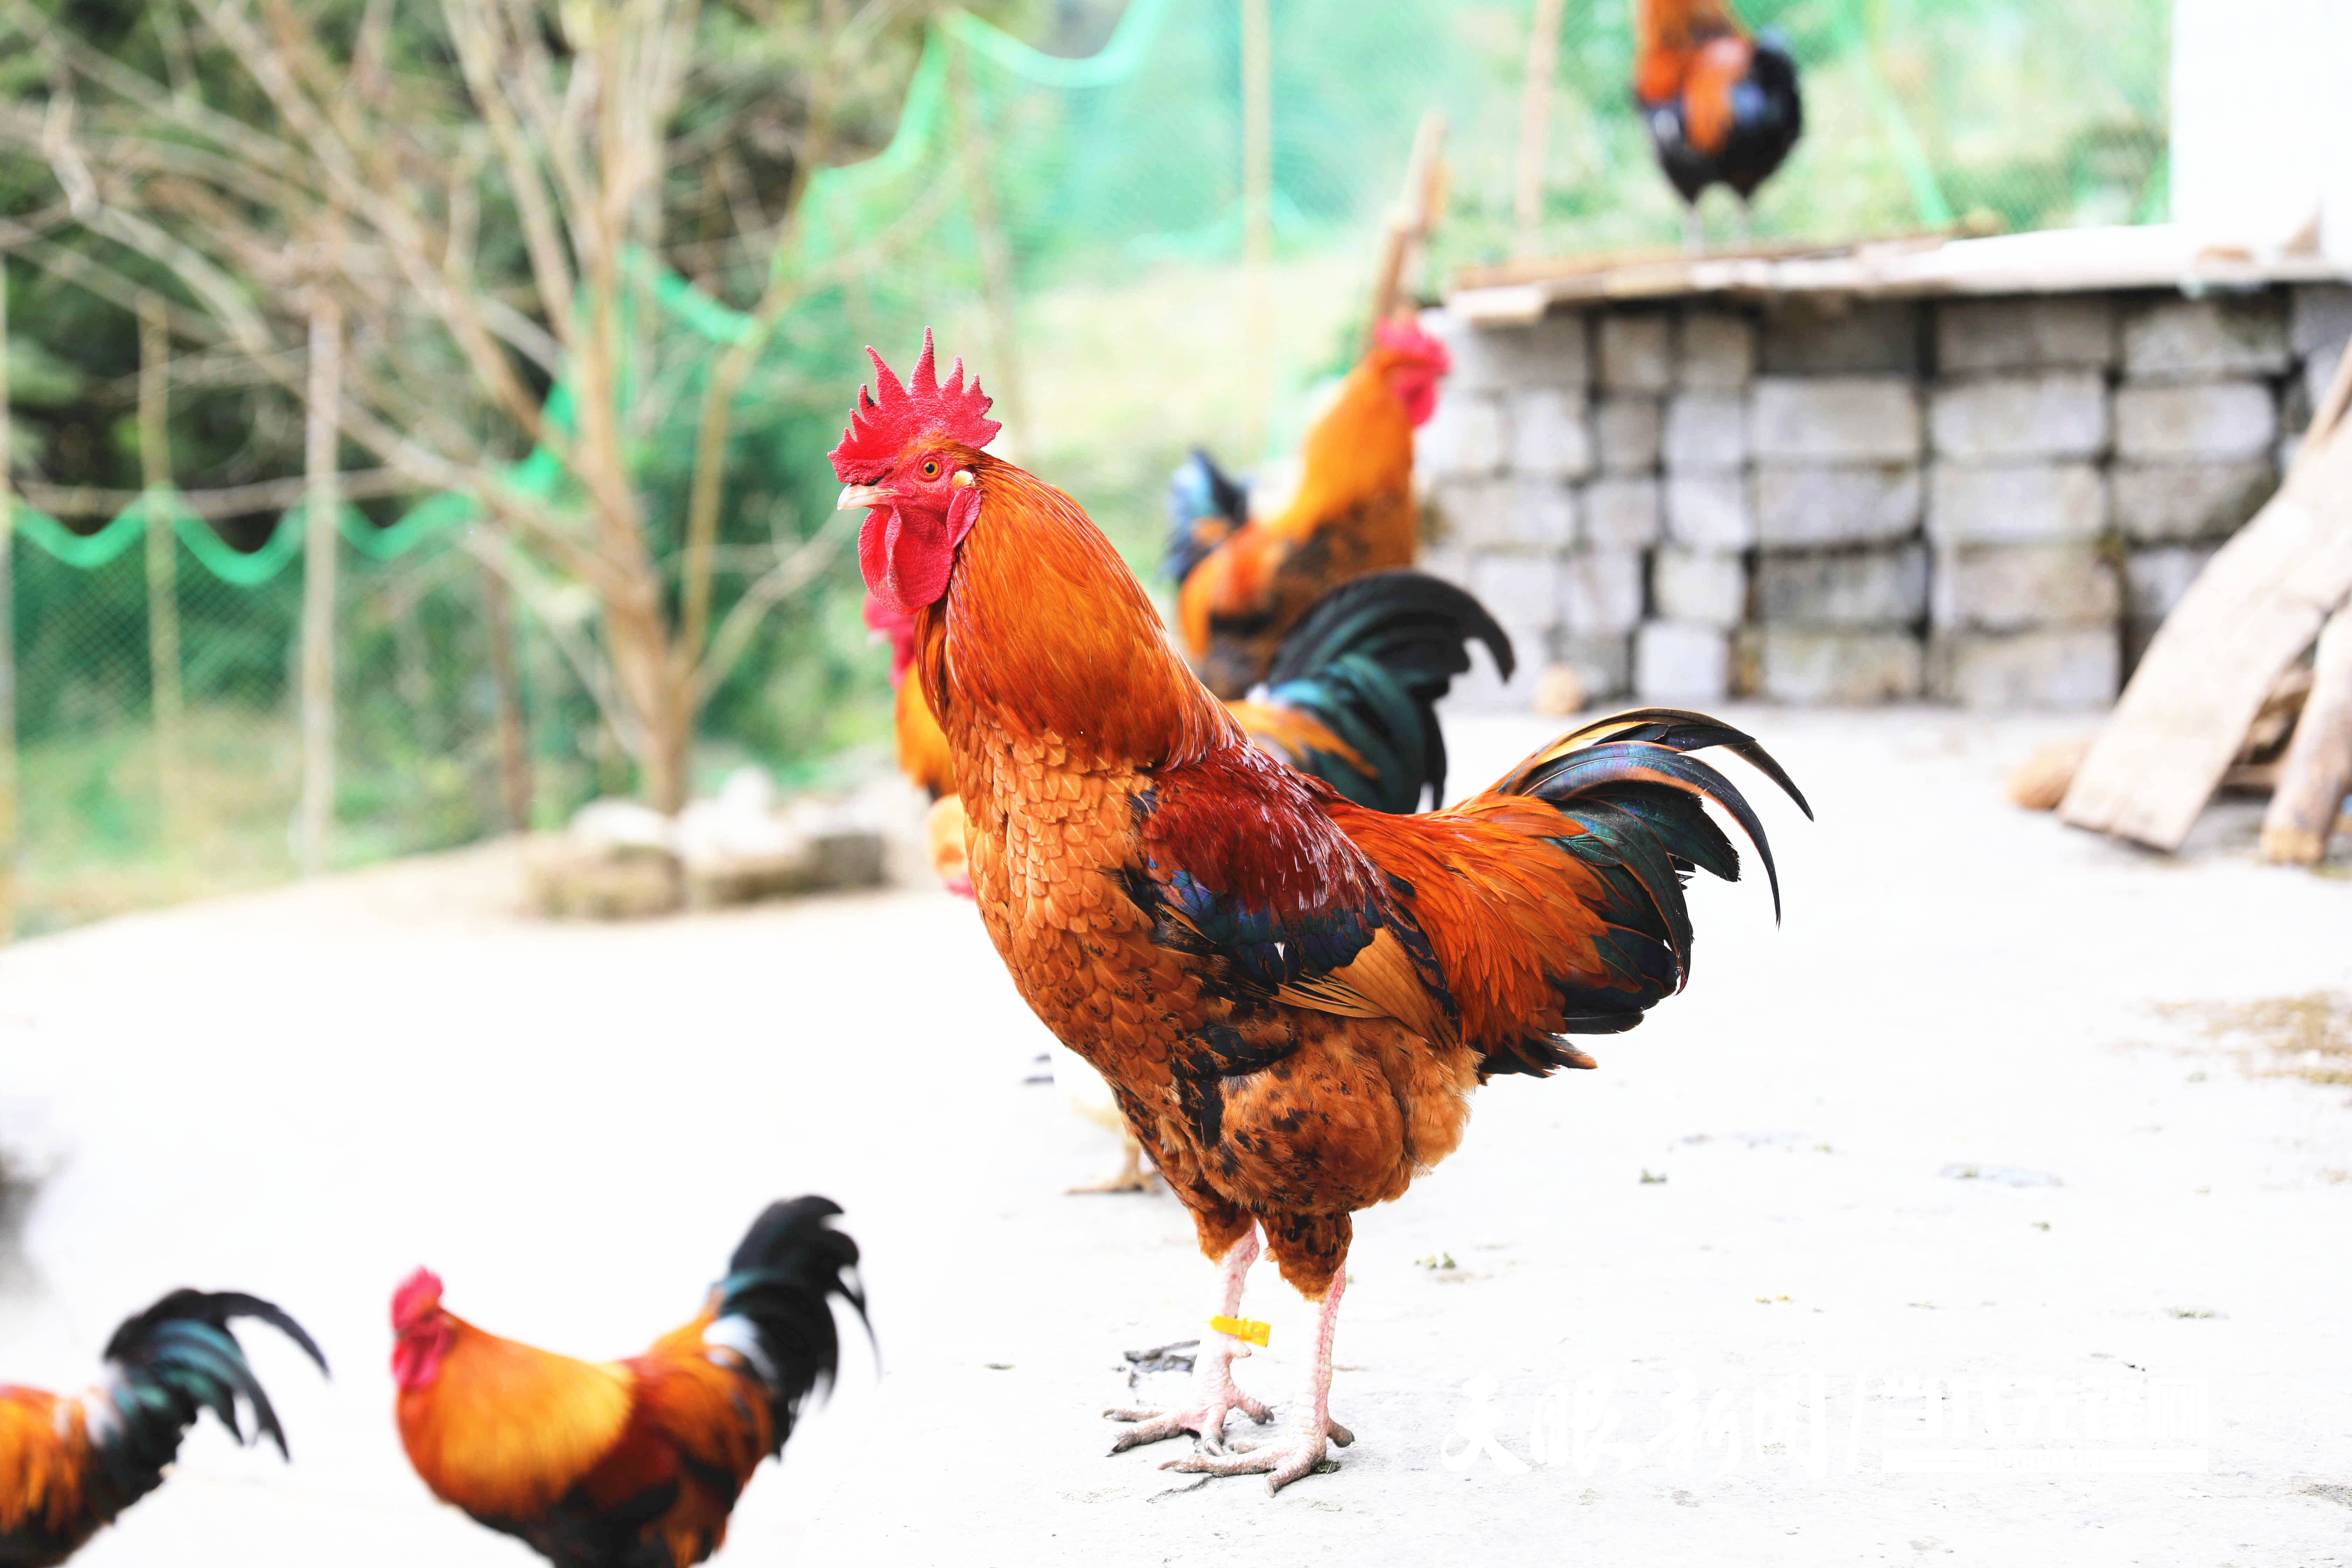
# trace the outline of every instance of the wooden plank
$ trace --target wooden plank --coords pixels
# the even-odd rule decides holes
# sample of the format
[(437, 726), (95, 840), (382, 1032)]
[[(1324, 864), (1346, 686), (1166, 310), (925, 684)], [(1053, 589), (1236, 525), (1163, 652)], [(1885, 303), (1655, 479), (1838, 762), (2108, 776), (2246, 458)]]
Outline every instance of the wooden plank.
[(2209, 801), (2279, 674), (2311, 645), (2325, 620), (2352, 594), (2352, 426), (2340, 426), (2299, 461), (2282, 489), (2214, 558), (2160, 628), (2061, 806), (2063, 821), (2166, 849), (2177, 849)]
[(2312, 689), (2279, 770), (2274, 795), (2265, 816), (2261, 840), (2262, 858), (2273, 863), (2315, 865), (2324, 860), (2340, 806), (2352, 784), (2352, 604), (2332, 615), (2319, 638)]

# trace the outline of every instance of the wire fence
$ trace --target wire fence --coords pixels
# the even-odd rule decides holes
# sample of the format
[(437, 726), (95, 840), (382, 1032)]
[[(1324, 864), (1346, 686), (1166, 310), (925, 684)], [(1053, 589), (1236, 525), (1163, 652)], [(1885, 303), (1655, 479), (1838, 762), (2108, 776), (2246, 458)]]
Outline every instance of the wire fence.
[[(1531, 0), (1130, 0), (1086, 58), (1052, 57), (953, 10), (933, 26), (888, 149), (811, 183), (794, 244), (809, 289), (746, 388), (739, 437), (768, 480), (731, 487), (721, 546), (744, 550), (826, 501), (824, 458), (870, 341), (901, 353), (926, 323), (984, 370), (1018, 455), (1076, 492), (1136, 561), (1151, 554), (1160, 481), (1195, 442), (1243, 463), (1292, 438), (1309, 388), (1353, 355), (1381, 227), (1424, 110), (1446, 115), (1450, 194), (1425, 277), (1531, 248), (1551, 254), (1676, 242), (1682, 222), (1632, 107), (1630, 0), (1565, 0), (1546, 136), (1523, 139)], [(38, 510), (16, 497), (13, 538), (0, 540), (13, 628), (16, 930), (32, 932), (193, 893), (281, 880), (297, 869), (301, 510), (237, 548), (163, 485), (118, 505)], [(2167, 0), (1742, 0), (1746, 19), (1784, 32), (1805, 76), (1807, 137), (1756, 205), (1759, 238), (1843, 239), (1969, 223), (2015, 229), (2164, 217)], [(594, 631), (585, 594), (550, 583), (510, 597), (469, 507), (449, 497), (417, 497), (340, 520), (335, 865), (467, 841), (519, 822), (550, 823), (629, 776), (568, 649)], [(778, 709), (835, 700), (811, 664), (863, 658), (846, 562), (837, 591), (793, 606), (708, 710), (707, 748), (792, 769), (840, 732), (820, 722), (779, 725)], [(671, 364), (691, 366), (745, 331), (745, 318), (647, 259)], [(681, 512), (687, 473), (660, 440), (638, 470), (655, 511)], [(1541, 165), (1532, 232), (1517, 202), (1530, 158)], [(881, 712), (879, 665), (858, 698)], [(882, 258), (832, 276), (856, 247)]]

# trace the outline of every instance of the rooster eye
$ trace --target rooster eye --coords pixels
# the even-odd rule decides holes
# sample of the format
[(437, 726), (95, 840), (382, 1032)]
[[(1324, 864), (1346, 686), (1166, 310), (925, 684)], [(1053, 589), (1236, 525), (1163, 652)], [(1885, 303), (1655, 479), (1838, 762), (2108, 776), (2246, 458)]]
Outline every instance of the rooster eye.
[(920, 474), (927, 479), (936, 479), (940, 471), (940, 465), (935, 458), (927, 461), (921, 466)]

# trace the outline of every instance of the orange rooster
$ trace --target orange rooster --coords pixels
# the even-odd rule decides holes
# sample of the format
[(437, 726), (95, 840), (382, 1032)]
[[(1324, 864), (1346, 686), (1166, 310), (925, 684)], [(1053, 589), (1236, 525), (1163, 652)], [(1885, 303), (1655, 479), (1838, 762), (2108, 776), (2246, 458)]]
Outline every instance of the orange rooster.
[(1635, 36), (1634, 95), (1663, 169), (1685, 204), (1685, 246), (1694, 252), (1705, 248), (1705, 232), (1696, 204), (1706, 185), (1721, 183), (1738, 197), (1738, 238), (1744, 244), (1749, 237), (1749, 204), (1756, 189), (1780, 167), (1802, 132), (1802, 107), (1795, 64), (1783, 40), (1771, 29), (1752, 37), (1740, 26), (1726, 0), (1633, 0)]
[[(1331, 1351), (1354, 1211), (1396, 1197), (1460, 1141), (1472, 1089), (1489, 1076), (1594, 1065), (1562, 1036), (1624, 1031), (1686, 980), (1692, 935), (1681, 879), (1693, 867), (1736, 878), (1737, 852), (1700, 804), (1712, 798), (1739, 823), (1772, 870), (1759, 823), (1736, 787), (1690, 751), (1721, 745), (1745, 757), (1803, 804), (1780, 767), (1746, 734), (1696, 714), (1643, 709), (1587, 726), (1538, 751), (1485, 793), (1452, 808), (1406, 817), (1369, 811), (1260, 752), (1167, 645), (1150, 601), (1106, 539), (1067, 495), (982, 450), (997, 428), (961, 365), (940, 384), (929, 339), (908, 384), (874, 355), (877, 392), (864, 391), (833, 460), (845, 507), (866, 507), (859, 555), (869, 588), (916, 620), (914, 670), (949, 740), (965, 806), (971, 873), (986, 926), (1024, 997), (1058, 1037), (1103, 1073), (1220, 1270), (1212, 1331), (1196, 1360), (1193, 1394), (1177, 1409), (1111, 1411), (1132, 1424), (1113, 1451), (1190, 1432), (1202, 1441), (1176, 1469), (1265, 1473), (1276, 1489), (1309, 1472), (1350, 1435), (1328, 1413)], [(1282, 1274), (1314, 1308), (1307, 1380), (1277, 1436), (1239, 1454), (1223, 1446), (1227, 1415), (1271, 1415), (1232, 1383), (1243, 1288), (1261, 1233)]]
[(1302, 448), (1300, 486), (1289, 504), (1276, 517), (1246, 521), (1243, 495), (1199, 453), (1180, 475), (1171, 500), (1174, 527), (1165, 568), (1179, 583), (1177, 627), (1183, 649), (1206, 684), (1219, 698), (1239, 699), (1263, 679), (1291, 627), (1329, 590), (1361, 575), (1412, 563), (1419, 529), (1412, 490), (1413, 432), (1435, 410), (1437, 381), (1450, 369), (1444, 346), (1407, 318), (1380, 323), (1370, 350), (1342, 384), (1337, 400), (1308, 432)]
[(855, 1241), (825, 1222), (842, 1211), (827, 1198), (807, 1196), (772, 1205), (751, 1227), (698, 1317), (625, 1363), (589, 1363), (491, 1335), (443, 1309), (440, 1279), (421, 1268), (396, 1290), (392, 1306), (399, 1434), (413, 1467), (433, 1493), (492, 1529), (516, 1537), (562, 1568), (688, 1568), (719, 1548), (736, 1498), (763, 1458), (779, 1458), (805, 1399), (835, 1375), (839, 1344), (829, 1299), (836, 1294), (865, 1314), (865, 1300), (851, 1278), (859, 1254)]
[(105, 1349), (108, 1379), (79, 1396), (64, 1397), (24, 1386), (0, 1386), (0, 1564), (26, 1568), (64, 1563), (122, 1510), (161, 1485), (187, 1430), (206, 1409), (243, 1442), (248, 1440), (238, 1417), (239, 1400), (252, 1412), (255, 1440), (265, 1436), (287, 1456), (286, 1438), (273, 1409), (228, 1324), (236, 1318), (253, 1318), (280, 1329), (325, 1372), (327, 1362), (307, 1331), (274, 1304), (247, 1295), (179, 1289), (119, 1325)]

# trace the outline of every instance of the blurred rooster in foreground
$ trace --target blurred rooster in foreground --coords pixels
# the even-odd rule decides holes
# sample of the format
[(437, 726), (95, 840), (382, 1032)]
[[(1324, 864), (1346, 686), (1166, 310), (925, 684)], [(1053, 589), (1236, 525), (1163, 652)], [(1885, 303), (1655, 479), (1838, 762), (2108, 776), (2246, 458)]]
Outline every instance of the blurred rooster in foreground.
[(698, 1316), (630, 1361), (593, 1364), (497, 1337), (444, 1310), (440, 1279), (419, 1268), (393, 1297), (398, 1430), (413, 1467), (433, 1493), (494, 1530), (515, 1536), (562, 1568), (688, 1568), (719, 1549), (738, 1495), (763, 1458), (778, 1458), (806, 1398), (835, 1374), (839, 1345), (829, 1298), (837, 1295), (865, 1314), (864, 1296), (848, 1278), (859, 1257), (856, 1242), (826, 1223), (840, 1208), (822, 1196), (774, 1203), (752, 1225)]
[(1336, 400), (1308, 432), (1303, 446), (1299, 489), (1278, 515), (1251, 521), (1244, 492), (1199, 452), (1178, 472), (1170, 495), (1172, 532), (1164, 569), (1179, 584), (1177, 626), (1182, 647), (1204, 682), (1219, 698), (1239, 699), (1265, 679), (1286, 637), (1328, 591), (1367, 574), (1412, 565), (1418, 543), (1418, 521), (1412, 490), (1413, 433), (1435, 410), (1438, 380), (1450, 369), (1445, 347), (1408, 318), (1380, 322), (1370, 350), (1342, 384)]
[(176, 1290), (118, 1326), (104, 1351), (108, 1379), (79, 1396), (63, 1397), (26, 1387), (0, 1386), (0, 1564), (26, 1568), (63, 1563), (122, 1510), (161, 1485), (187, 1430), (206, 1409), (244, 1443), (238, 1401), (251, 1410), (255, 1438), (268, 1436), (285, 1457), (288, 1445), (275, 1413), (228, 1325), (236, 1318), (253, 1318), (280, 1329), (325, 1372), (324, 1355), (299, 1324), (273, 1304), (249, 1295)]
[(1752, 37), (1740, 26), (1726, 0), (1633, 0), (1635, 33), (1634, 95), (1664, 172), (1685, 202), (1686, 247), (1694, 252), (1705, 249), (1705, 232), (1696, 204), (1707, 184), (1726, 184), (1738, 198), (1738, 237), (1744, 245), (1749, 237), (1749, 205), (1755, 191), (1779, 168), (1802, 132), (1802, 110), (1796, 68), (1784, 43), (1772, 30)]
[[(960, 363), (941, 384), (929, 339), (908, 384), (880, 361), (833, 459), (845, 507), (866, 507), (859, 559), (869, 588), (915, 622), (913, 667), (955, 755), (978, 907), (1018, 989), (1049, 1028), (1103, 1074), (1220, 1270), (1213, 1324), (1196, 1360), (1193, 1395), (1177, 1409), (1111, 1411), (1134, 1424), (1117, 1448), (1194, 1432), (1201, 1447), (1173, 1468), (1297, 1479), (1352, 1436), (1329, 1416), (1330, 1357), (1354, 1211), (1397, 1196), (1459, 1142), (1472, 1089), (1490, 1076), (1594, 1065), (1562, 1036), (1627, 1030), (1686, 980), (1693, 937), (1682, 881), (1695, 868), (1734, 879), (1738, 858), (1700, 803), (1712, 798), (1740, 824), (1772, 871), (1760, 825), (1735, 786), (1689, 751), (1727, 746), (1796, 796), (1780, 768), (1747, 735), (1700, 715), (1642, 709), (1584, 727), (1539, 750), (1485, 793), (1451, 808), (1410, 817), (1370, 812), (1261, 752), (1169, 647), (1151, 604), (1103, 535), (1067, 495), (982, 450), (998, 429)], [(1226, 1415), (1272, 1416), (1231, 1381), (1244, 1284), (1262, 1233), (1283, 1275), (1314, 1306), (1307, 1379), (1280, 1436), (1243, 1453), (1223, 1447)]]

